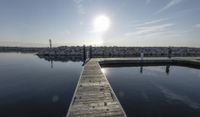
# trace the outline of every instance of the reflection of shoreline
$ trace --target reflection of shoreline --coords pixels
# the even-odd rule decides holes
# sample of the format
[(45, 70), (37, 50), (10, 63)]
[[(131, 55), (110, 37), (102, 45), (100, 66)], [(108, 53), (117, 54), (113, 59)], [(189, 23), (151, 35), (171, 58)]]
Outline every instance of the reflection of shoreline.
[(40, 58), (48, 61), (57, 61), (66, 62), (70, 61), (75, 62), (82, 62), (83, 60), (84, 59), (80, 56), (46, 56), (36, 55)]
[(4, 47), (0, 46), (0, 52), (12, 52), (27, 53), (37, 53), (42, 50), (44, 49), (48, 49), (47, 48), (43, 47), (6, 47), (2, 46)]

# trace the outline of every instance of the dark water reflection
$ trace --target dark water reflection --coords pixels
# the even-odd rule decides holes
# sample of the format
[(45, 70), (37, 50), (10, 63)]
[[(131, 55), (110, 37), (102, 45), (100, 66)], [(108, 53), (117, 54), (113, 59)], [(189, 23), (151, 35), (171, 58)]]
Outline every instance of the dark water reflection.
[(129, 117), (188, 117), (200, 117), (200, 73), (199, 69), (194, 69), (185, 67), (173, 66), (158, 66), (148, 67), (142, 66), (144, 67), (131, 67), (109, 68), (102, 68), (106, 75), (117, 96)]
[(52, 66), (50, 62), (39, 58), (35, 55), (31, 54), (5, 53), (0, 53), (0, 117), (14, 117), (12, 116), (21, 117), (65, 117), (77, 83), (81, 70), (82, 66), (82, 62), (74, 62), (70, 61), (66, 62), (52, 61)]

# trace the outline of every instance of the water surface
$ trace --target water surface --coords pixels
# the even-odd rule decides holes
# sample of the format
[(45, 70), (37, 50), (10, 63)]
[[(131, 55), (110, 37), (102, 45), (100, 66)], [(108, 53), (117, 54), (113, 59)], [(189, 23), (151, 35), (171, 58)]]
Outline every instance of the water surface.
[(33, 54), (9, 53), (0, 53), (0, 117), (60, 117), (65, 117), (71, 100), (81, 71), (82, 66), (82, 62), (70, 62), (72, 61), (65, 62), (53, 61), (55, 62), (50, 62), (40, 58)]
[(104, 71), (113, 89), (117, 96), (125, 111), (129, 117), (188, 117), (200, 117), (200, 70), (191, 68), (175, 66), (151, 66), (149, 67), (129, 67), (107, 68), (103, 68), (103, 72)]

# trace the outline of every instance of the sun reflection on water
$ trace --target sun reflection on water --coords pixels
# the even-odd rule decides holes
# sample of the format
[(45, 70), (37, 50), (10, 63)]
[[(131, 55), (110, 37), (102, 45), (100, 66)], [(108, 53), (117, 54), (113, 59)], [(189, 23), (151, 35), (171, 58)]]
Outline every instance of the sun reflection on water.
[(101, 67), (101, 70), (105, 75), (108, 71), (106, 69), (102, 68)]

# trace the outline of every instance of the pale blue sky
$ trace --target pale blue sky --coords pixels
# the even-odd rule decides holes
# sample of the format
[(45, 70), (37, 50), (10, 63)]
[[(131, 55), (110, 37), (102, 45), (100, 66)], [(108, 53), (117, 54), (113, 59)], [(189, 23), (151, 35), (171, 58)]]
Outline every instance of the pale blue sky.
[[(84, 44), (89, 45), (124, 46), (191, 46), (200, 47), (200, 0), (0, 0), (0, 45), (15, 46), (48, 46), (48, 39), (51, 38), (54, 46), (67, 45), (82, 45)], [(105, 15), (110, 19), (111, 23), (109, 30), (103, 33), (98, 33), (93, 31), (93, 19), (100, 15)]]

